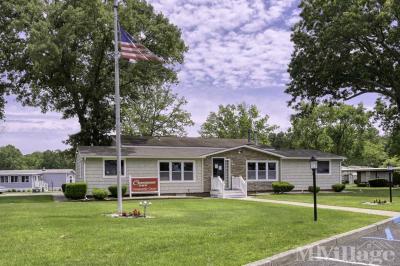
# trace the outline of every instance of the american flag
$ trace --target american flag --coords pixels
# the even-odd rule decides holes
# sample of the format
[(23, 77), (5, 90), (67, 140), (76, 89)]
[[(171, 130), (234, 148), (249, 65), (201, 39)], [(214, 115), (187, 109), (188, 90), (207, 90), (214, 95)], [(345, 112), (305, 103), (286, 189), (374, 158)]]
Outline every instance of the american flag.
[(161, 62), (162, 60), (143, 45), (139, 43), (127, 32), (121, 27), (119, 27), (120, 31), (120, 47), (121, 51), (120, 53), (121, 57), (130, 61), (130, 62), (143, 61), (156, 61)]

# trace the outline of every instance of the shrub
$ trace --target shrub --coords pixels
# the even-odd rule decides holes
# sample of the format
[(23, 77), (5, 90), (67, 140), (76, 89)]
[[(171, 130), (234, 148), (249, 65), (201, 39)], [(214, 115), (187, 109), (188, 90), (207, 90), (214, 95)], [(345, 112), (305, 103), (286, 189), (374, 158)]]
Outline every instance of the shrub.
[(17, 192), (16, 189), (12, 189), (11, 191), (13, 192)]
[(332, 185), (332, 190), (335, 192), (340, 192), (344, 190), (346, 186), (345, 184), (336, 184)]
[[(313, 193), (314, 191), (314, 187), (313, 186), (309, 186), (308, 189), (309, 192)], [(317, 194), (320, 190), (320, 187), (317, 186), (316, 189)]]
[(366, 187), (369, 185), (366, 183), (357, 183), (357, 187)]
[(65, 193), (66, 184), (62, 184), (61, 187), (63, 193)]
[(294, 189), (295, 186), (291, 184), (288, 182), (273, 182), (272, 184), (272, 188), (275, 193), (283, 193), (288, 192)]
[(380, 178), (376, 179), (373, 179), (368, 181), (368, 182), (371, 188), (372, 187), (385, 187), (389, 186), (389, 184), (388, 180)]
[(108, 196), (108, 192), (104, 189), (94, 188), (92, 191), (92, 193), (93, 197), (97, 200), (103, 200)]
[(27, 189), (26, 192), (32, 192), (31, 189)]
[[(109, 186), (108, 189), (112, 197), (116, 198), (117, 196), (117, 186), (113, 185), (114, 186)], [(122, 185), (121, 190), (122, 188), (122, 195), (125, 195), (127, 191), (127, 187), (126, 185)]]
[(69, 183), (71, 184), (66, 184), (65, 192), (64, 194), (66, 198), (71, 199), (84, 199), (86, 195), (87, 188), (87, 184), (85, 183)]

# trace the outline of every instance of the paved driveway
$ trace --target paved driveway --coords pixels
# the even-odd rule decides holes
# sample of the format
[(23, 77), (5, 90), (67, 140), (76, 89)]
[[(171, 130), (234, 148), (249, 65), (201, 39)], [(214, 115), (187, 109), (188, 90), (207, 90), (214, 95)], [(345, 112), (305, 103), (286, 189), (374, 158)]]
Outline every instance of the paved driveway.
[(290, 265), (301, 266), (326, 266), (341, 265), (345, 266), (350, 265), (364, 265), (368, 266), (383, 265), (400, 265), (400, 218), (396, 218), (394, 222), (373, 233), (365, 235), (355, 240), (349, 241), (336, 246), (323, 246), (317, 247), (311, 252), (307, 254), (301, 254), (297, 261), (290, 264)]

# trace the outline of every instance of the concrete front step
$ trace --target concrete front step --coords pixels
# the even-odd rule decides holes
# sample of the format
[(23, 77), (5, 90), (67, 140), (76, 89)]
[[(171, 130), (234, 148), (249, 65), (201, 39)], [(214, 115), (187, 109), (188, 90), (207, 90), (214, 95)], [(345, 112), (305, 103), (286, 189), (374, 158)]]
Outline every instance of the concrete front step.
[(239, 190), (225, 190), (223, 196), (221, 193), (214, 191), (211, 192), (210, 196), (216, 198), (246, 198), (246, 195)]

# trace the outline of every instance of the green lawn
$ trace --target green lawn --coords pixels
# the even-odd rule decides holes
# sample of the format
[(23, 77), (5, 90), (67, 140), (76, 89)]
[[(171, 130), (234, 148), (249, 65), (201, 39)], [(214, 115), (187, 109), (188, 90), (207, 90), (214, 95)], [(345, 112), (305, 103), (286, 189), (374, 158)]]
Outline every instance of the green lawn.
[[(393, 203), (391, 204), (373, 206), (364, 204), (364, 202), (372, 202), (376, 199), (386, 200), (389, 201), (389, 188), (370, 188), (356, 187), (352, 186), (352, 187), (347, 188), (345, 192), (337, 193), (326, 193), (322, 192), (318, 193), (317, 203), (331, 205), (375, 209), (383, 210), (400, 211), (400, 188), (393, 189)], [(300, 194), (271, 194), (257, 195), (257, 197), (267, 199), (291, 201), (311, 203), (313, 202), (313, 197), (311, 193), (304, 193)]]
[[(117, 219), (104, 216), (116, 209), (116, 202), (54, 202), (47, 196), (24, 197), (19, 200), (14, 197), (1, 196), (0, 201), (0, 265), (178, 265), (239, 265), (263, 258), (298, 246), (382, 220), (385, 217), (349, 213), (336, 211), (321, 210), (319, 214), (320, 220), (316, 224), (312, 222), (312, 209), (263, 203), (232, 200), (202, 199), (170, 200), (154, 200), (149, 210), (154, 219)], [(124, 201), (126, 211), (138, 207), (138, 201)]]

